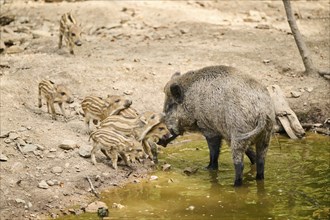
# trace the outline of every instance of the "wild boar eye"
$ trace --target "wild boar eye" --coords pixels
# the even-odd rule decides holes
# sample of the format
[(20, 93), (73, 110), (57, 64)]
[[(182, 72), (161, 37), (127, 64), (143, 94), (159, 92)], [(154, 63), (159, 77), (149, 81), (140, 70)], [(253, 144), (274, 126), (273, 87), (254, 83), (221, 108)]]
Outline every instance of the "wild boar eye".
[(77, 35), (75, 33), (71, 33), (71, 34), (73, 37)]
[(164, 127), (160, 127), (159, 130), (161, 131), (165, 129)]

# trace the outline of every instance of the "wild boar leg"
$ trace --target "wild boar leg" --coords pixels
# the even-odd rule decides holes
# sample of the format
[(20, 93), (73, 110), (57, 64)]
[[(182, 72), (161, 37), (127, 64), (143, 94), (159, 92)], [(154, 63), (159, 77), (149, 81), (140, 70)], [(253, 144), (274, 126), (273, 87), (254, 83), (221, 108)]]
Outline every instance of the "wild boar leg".
[(257, 172), (256, 179), (259, 180), (263, 180), (264, 178), (264, 173), (265, 159), (269, 144), (270, 138), (270, 133), (267, 133), (261, 140), (256, 143), (256, 162)]
[(242, 185), (243, 173), (244, 165), (243, 161), (244, 157), (244, 152), (242, 144), (237, 142), (233, 141), (231, 142), (232, 154), (235, 170), (235, 177), (234, 186), (240, 186)]
[(209, 149), (210, 160), (209, 165), (205, 168), (212, 170), (217, 170), (218, 168), (218, 160), (220, 152), (221, 144), (221, 136), (216, 136), (208, 137), (210, 136), (205, 136)]
[(246, 151), (245, 153), (249, 159), (251, 163), (251, 165), (254, 165), (256, 162), (256, 155), (252, 148), (250, 146)]

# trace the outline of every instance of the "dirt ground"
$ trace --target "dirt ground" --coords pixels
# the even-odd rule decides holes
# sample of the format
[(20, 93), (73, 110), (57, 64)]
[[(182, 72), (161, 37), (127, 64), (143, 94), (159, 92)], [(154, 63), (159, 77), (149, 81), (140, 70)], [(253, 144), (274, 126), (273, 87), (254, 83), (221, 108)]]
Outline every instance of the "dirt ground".
[[(0, 219), (37, 219), (69, 213), (68, 206), (85, 207), (93, 196), (86, 178), (88, 176), (98, 191), (114, 187), (146, 177), (152, 166), (147, 162), (135, 165), (133, 172), (122, 166), (115, 172), (103, 155), (97, 154), (98, 164), (93, 166), (89, 158), (84, 158), (79, 155), (79, 148), (64, 150), (58, 147), (65, 139), (74, 141), (81, 147), (90, 146), (84, 125), (82, 116), (78, 115), (81, 100), (88, 95), (106, 96), (108, 94), (124, 95), (133, 101), (133, 105), (139, 112), (150, 111), (161, 112), (164, 98), (163, 87), (175, 71), (185, 72), (211, 65), (228, 65), (233, 66), (259, 79), (265, 86), (277, 84), (282, 88), (292, 109), (296, 112), (301, 122), (323, 123), (325, 119), (330, 118), (329, 81), (317, 75), (306, 76), (302, 74), (304, 68), (286, 19), (282, 1), (87, 1), (48, 3), (40, 1), (7, 1), (1, 0), (1, 15), (14, 15), (14, 20), (9, 24), (1, 27), (1, 44), (2, 52), (0, 56), (1, 80), (1, 99), (0, 114), (1, 118), (0, 163)], [(330, 70), (330, 1), (305, 1), (301, 0), (292, 3), (299, 27), (311, 51), (314, 63), (320, 69)], [(47, 114), (45, 104), (40, 110), (37, 105), (38, 93), (37, 84), (42, 79), (50, 79), (56, 83), (64, 83), (74, 92), (75, 103), (65, 107), (71, 118), (66, 123), (61, 115), (56, 122)], [(83, 46), (75, 48), (76, 55), (70, 55), (67, 47), (58, 50), (59, 19), (62, 14), (71, 10), (83, 29)]]

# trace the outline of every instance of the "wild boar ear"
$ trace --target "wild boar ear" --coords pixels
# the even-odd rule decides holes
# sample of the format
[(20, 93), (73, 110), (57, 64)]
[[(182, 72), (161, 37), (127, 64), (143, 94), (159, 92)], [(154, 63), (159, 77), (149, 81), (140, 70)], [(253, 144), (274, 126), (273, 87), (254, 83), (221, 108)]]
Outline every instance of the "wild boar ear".
[(173, 83), (170, 87), (170, 91), (175, 101), (180, 104), (183, 102), (184, 94), (182, 89), (180, 85), (176, 83)]

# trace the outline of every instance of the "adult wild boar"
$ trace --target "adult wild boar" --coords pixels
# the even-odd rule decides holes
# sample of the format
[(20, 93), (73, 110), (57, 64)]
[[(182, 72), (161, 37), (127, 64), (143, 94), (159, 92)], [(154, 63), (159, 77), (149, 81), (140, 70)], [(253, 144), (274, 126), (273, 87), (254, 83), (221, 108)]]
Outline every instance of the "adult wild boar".
[[(244, 152), (248, 155), (252, 163), (256, 160), (257, 172), (256, 179), (260, 180), (264, 179), (264, 171), (265, 159), (272, 131), (273, 123), (275, 120), (274, 108), (269, 95), (267, 89), (252, 78), (231, 67), (223, 66), (211, 66), (194, 71), (190, 71), (182, 75), (175, 73), (165, 87), (165, 101), (164, 106), (165, 118), (165, 122), (174, 137), (181, 135), (186, 131), (199, 131), (205, 136), (210, 152), (210, 161), (208, 167), (210, 169), (218, 169), (218, 160), (222, 139), (226, 140), (230, 146), (235, 169), (235, 179), (234, 186), (242, 186), (243, 162)], [(256, 146), (256, 155), (251, 147), (254, 143)]]

